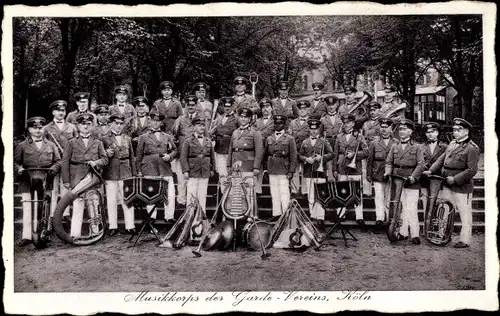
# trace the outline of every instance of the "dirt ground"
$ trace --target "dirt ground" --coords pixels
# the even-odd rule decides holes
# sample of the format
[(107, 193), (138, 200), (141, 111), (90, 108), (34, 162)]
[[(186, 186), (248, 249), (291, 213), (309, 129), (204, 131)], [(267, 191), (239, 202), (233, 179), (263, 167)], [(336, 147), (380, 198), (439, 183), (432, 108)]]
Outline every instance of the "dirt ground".
[(328, 240), (320, 252), (310, 249), (303, 253), (280, 249), (269, 249), (270, 256), (268, 260), (260, 260), (260, 252), (239, 248), (234, 252), (202, 252), (202, 258), (194, 258), (192, 253), (193, 247), (185, 247), (179, 250), (158, 247), (151, 234), (141, 239), (135, 248), (128, 248), (127, 235), (119, 235), (105, 239), (94, 245), (83, 247), (64, 245), (53, 236), (52, 246), (44, 250), (35, 250), (32, 245), (22, 248), (15, 247), (14, 260), (14, 292), (72, 292), (179, 291), (298, 291), (385, 290), (397, 291), (412, 290), (480, 290), (485, 288), (485, 267), (484, 234), (473, 234), (473, 247), (466, 249), (456, 249), (452, 247), (432, 247), (424, 242), (417, 246), (405, 241), (392, 246), (384, 234), (351, 230), (360, 241), (349, 241), (349, 248), (345, 247), (339, 233), (334, 234), (335, 239)]

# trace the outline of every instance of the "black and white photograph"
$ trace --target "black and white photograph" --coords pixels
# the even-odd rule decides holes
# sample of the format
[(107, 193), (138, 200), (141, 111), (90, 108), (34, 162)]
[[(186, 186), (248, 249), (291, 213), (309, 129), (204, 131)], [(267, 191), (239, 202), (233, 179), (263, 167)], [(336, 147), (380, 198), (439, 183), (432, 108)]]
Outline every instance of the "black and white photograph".
[(439, 311), (462, 309), (498, 310), (497, 194), (496, 67), (494, 55), (496, 4), (471, 2), (385, 5), (365, 2), (322, 5), (289, 2), (274, 4), (215, 3), (202, 5), (135, 6), (95, 4), (78, 7), (56, 5), (43, 7), (5, 6), (2, 24), (2, 93), (3, 105), (2, 140), (4, 151), (3, 215), (4, 299), (7, 312), (27, 314), (88, 314), (98, 312), (214, 313), (232, 311), (275, 312), (294, 310), (328, 313), (344, 310), (374, 310), (386, 312)]

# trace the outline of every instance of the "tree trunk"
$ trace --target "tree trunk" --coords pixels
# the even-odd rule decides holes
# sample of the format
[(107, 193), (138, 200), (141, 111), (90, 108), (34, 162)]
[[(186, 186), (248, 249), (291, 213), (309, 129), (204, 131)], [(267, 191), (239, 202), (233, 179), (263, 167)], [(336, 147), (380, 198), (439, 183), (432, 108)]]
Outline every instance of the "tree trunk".
[(134, 66), (133, 58), (132, 55), (129, 55), (128, 57), (128, 61), (131, 75), (132, 81), (132, 95), (133, 97), (138, 95), (138, 77), (137, 70)]

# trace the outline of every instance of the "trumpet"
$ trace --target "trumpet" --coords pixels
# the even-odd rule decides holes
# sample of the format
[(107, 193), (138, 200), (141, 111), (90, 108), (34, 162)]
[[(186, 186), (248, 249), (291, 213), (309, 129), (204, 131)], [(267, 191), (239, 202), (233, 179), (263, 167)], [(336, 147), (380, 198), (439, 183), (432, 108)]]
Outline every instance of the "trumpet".
[(359, 132), (357, 136), (356, 135), (357, 145), (355, 151), (355, 153), (353, 157), (351, 162), (345, 167), (352, 169), (356, 169), (356, 162), (357, 156), (359, 149), (360, 142), (359, 141)]

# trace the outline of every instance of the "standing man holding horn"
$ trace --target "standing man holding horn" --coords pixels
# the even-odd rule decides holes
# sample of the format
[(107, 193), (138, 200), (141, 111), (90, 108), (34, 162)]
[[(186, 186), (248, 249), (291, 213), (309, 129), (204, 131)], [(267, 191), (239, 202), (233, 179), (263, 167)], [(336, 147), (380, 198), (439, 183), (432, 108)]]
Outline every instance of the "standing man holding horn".
[(274, 112), (275, 115), (286, 115), (289, 121), (290, 120), (298, 116), (298, 109), (296, 105), (296, 102), (289, 97), (289, 85), (287, 81), (280, 81), (277, 85), (278, 92), (280, 96), (272, 100)]

